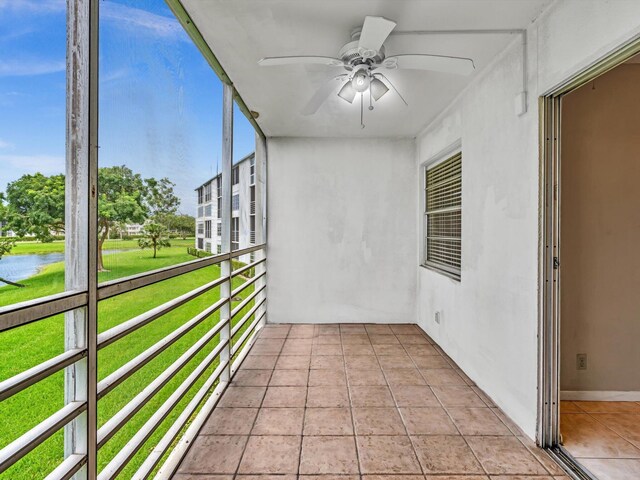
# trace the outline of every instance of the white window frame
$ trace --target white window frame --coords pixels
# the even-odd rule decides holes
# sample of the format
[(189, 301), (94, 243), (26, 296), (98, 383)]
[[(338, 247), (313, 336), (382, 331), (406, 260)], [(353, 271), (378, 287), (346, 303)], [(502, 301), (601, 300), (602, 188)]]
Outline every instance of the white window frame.
[[(426, 257), (426, 241), (427, 231), (426, 196), (426, 171), (435, 167), (439, 164), (448, 160), (457, 155), (462, 155), (462, 140), (458, 140), (431, 157), (420, 165), (419, 178), (420, 206), (419, 213), (420, 230), (419, 251), (419, 263), (421, 267), (450, 278), (457, 282), (461, 282), (462, 274), (462, 269), (464, 262), (461, 248), (461, 266), (460, 271), (450, 271), (439, 265), (428, 263)], [(464, 172), (461, 181), (463, 185), (462, 191), (464, 191)]]

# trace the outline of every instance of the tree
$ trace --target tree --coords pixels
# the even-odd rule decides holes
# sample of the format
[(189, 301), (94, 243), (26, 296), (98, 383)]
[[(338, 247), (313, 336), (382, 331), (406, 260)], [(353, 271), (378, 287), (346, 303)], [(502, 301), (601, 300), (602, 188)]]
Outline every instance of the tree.
[(132, 170), (125, 166), (101, 167), (98, 174), (98, 271), (104, 271), (102, 249), (104, 242), (108, 237), (110, 229), (119, 222), (130, 223), (143, 223), (147, 217), (148, 211), (145, 203), (146, 185), (139, 174), (134, 174)]
[[(15, 241), (8, 239), (2, 239), (0, 242), (0, 261), (3, 256), (9, 253), (15, 244)], [(7, 284), (18, 287), (24, 287), (25, 285), (13, 282), (0, 277), (0, 281)]]
[(142, 231), (143, 237), (138, 240), (138, 243), (141, 249), (149, 248), (153, 248), (153, 258), (156, 258), (157, 251), (164, 247), (171, 247), (170, 242), (167, 236), (167, 230), (165, 226), (158, 223), (150, 222), (145, 225)]
[(195, 226), (196, 222), (194, 217), (186, 214), (179, 214), (177, 215), (173, 214), (165, 216), (165, 224), (170, 232), (174, 232), (181, 236), (182, 240), (190, 236), (195, 236)]
[(31, 175), (27, 174), (8, 184), (6, 191), (6, 204), (4, 215), (6, 222), (6, 228), (15, 231), (18, 236), (33, 234), (39, 241), (48, 242), (54, 240), (53, 233), (64, 233), (65, 197), (65, 176), (61, 174), (48, 177), (40, 173)]
[(145, 180), (147, 188), (145, 198), (145, 204), (149, 212), (149, 216), (152, 220), (166, 225), (166, 218), (170, 215), (175, 215), (181, 200), (174, 194), (174, 190), (175, 184), (167, 178), (161, 178), (159, 181), (154, 178), (149, 178)]

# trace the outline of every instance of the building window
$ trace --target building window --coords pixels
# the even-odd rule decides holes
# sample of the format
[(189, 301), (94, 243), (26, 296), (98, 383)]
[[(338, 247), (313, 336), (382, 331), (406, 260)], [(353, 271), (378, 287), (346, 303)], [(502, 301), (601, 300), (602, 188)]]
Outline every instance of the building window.
[(217, 236), (220, 237), (221, 237), (222, 231), (222, 222), (217, 222)]
[(254, 185), (255, 183), (255, 157), (252, 157), (250, 161), (250, 185)]
[(221, 176), (218, 176), (216, 180), (217, 200), (217, 217), (215, 218), (221, 219), (222, 199), (222, 189)]
[(202, 238), (198, 238), (197, 243), (198, 247), (197, 248), (201, 250), (203, 250), (203, 248), (204, 240)]
[(461, 213), (462, 185), (462, 155), (460, 153), (425, 169), (425, 240), (424, 265), (460, 280), (461, 272)]
[(202, 204), (203, 202), (203, 188), (201, 187), (197, 189), (198, 200), (198, 204)]
[(217, 253), (220, 254), (222, 253), (222, 249), (220, 244), (218, 244), (217, 247)]
[(232, 211), (238, 211), (240, 205), (239, 194), (237, 194), (232, 196)]
[(207, 242), (205, 246), (205, 248), (206, 252), (212, 253), (211, 252), (211, 243), (209, 242)]
[(235, 250), (234, 251), (239, 249), (239, 218), (235, 217), (236, 218), (232, 218), (231, 227), (231, 234), (232, 250)]
[(235, 185), (239, 183), (239, 166), (238, 168), (237, 166), (232, 169), (232, 185)]
[(254, 244), (256, 243), (255, 226), (256, 217), (253, 215), (254, 216), (250, 216), (250, 243)]
[(211, 201), (211, 187), (212, 187), (211, 183), (207, 183), (204, 188), (204, 202), (206, 203)]
[(204, 233), (204, 224), (202, 222), (198, 222), (197, 225), (197, 233), (201, 235)]
[(211, 221), (207, 220), (206, 222), (205, 220), (205, 238), (211, 238)]
[(210, 217), (212, 212), (212, 206), (211, 204), (207, 204), (205, 207), (204, 215), (207, 217)]
[(197, 216), (199, 217), (203, 217), (204, 212), (204, 208), (201, 206), (199, 206), (197, 210)]

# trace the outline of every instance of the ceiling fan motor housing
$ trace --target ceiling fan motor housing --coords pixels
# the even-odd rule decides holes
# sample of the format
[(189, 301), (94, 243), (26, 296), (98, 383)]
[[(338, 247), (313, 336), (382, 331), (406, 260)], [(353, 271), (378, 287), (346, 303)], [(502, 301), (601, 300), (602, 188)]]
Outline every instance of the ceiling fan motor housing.
[(338, 54), (338, 58), (342, 59), (344, 63), (352, 67), (365, 63), (370, 65), (379, 64), (385, 59), (385, 51), (384, 46), (381, 46), (379, 50), (375, 52), (371, 50), (365, 51), (361, 51), (359, 47), (359, 40), (357, 39), (348, 43), (342, 47)]

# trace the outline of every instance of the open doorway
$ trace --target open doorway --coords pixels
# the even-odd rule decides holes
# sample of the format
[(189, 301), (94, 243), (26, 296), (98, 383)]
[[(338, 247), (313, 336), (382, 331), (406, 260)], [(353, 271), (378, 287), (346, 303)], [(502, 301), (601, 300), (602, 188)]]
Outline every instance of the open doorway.
[(542, 276), (544, 281), (543, 316), (541, 327), (541, 353), (540, 444), (555, 451), (559, 459), (575, 469), (576, 478), (628, 480), (640, 478), (640, 249), (640, 82), (640, 57), (637, 44), (542, 100), (545, 204)]
[(561, 135), (561, 195), (560, 213), (561, 251), (560, 336), (561, 442), (565, 449), (600, 479), (614, 478), (618, 480), (640, 478), (640, 57), (636, 56), (570, 93), (562, 98)]

